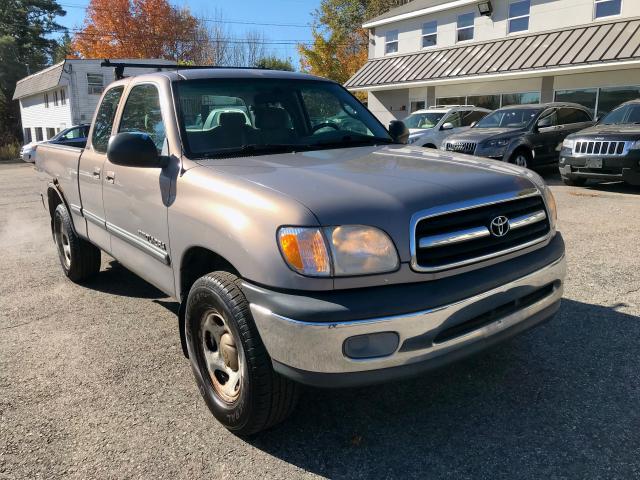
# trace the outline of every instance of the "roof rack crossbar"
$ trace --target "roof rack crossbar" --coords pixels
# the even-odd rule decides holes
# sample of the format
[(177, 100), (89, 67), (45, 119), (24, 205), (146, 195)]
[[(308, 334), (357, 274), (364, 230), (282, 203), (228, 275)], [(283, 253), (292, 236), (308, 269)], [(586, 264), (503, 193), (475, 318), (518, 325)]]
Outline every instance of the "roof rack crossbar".
[(114, 67), (115, 77), (118, 80), (124, 78), (124, 72), (125, 68), (155, 68), (159, 71), (162, 69), (176, 70), (203, 69), (227, 69), (234, 68), (232, 69), (263, 70), (270, 70), (263, 67), (239, 67), (223, 66), (201, 65), (190, 65), (168, 64), (141, 63), (129, 62), (112, 62), (108, 59), (106, 59), (101, 63), (101, 67)]

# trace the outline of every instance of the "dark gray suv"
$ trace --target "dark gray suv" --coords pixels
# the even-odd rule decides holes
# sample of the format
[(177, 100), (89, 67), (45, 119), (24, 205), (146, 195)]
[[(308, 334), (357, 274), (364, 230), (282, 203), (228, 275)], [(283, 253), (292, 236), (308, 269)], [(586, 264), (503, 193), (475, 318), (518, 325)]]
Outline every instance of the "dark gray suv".
[(502, 108), (493, 112), (481, 120), (470, 130), (450, 137), (441, 145), (444, 150), (507, 161), (523, 167), (531, 168), (548, 164), (557, 163), (562, 143), (568, 135), (593, 125), (593, 117), (589, 110), (580, 105), (571, 103), (549, 103), (530, 105), (516, 105)]

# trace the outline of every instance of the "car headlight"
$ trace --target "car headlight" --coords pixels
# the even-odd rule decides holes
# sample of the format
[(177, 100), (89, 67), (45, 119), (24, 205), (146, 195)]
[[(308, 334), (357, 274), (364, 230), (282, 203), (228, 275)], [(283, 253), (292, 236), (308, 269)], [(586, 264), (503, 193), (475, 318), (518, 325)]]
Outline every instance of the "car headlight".
[(640, 139), (632, 144), (631, 149), (635, 150), (640, 149)]
[(569, 149), (573, 149), (575, 144), (575, 141), (571, 139), (565, 139), (562, 144), (562, 147), (565, 148)]
[(283, 256), (288, 265), (296, 271), (302, 274), (312, 276), (328, 276), (332, 274), (336, 276), (361, 275), (387, 272), (396, 270), (399, 266), (399, 258), (393, 242), (386, 233), (374, 227), (355, 225), (327, 227), (323, 229), (317, 228), (283, 227), (278, 231), (278, 239)]
[(505, 147), (509, 144), (510, 140), (508, 139), (498, 139), (494, 140), (489, 140), (486, 144), (487, 147), (492, 148), (498, 148)]
[(416, 137), (409, 137), (408, 141), (407, 142), (408, 144), (412, 144), (416, 142), (419, 139)]
[(543, 190), (543, 194), (545, 199), (550, 218), (549, 218), (551, 229), (555, 231), (557, 220), (557, 206), (555, 198), (550, 188), (546, 184)]

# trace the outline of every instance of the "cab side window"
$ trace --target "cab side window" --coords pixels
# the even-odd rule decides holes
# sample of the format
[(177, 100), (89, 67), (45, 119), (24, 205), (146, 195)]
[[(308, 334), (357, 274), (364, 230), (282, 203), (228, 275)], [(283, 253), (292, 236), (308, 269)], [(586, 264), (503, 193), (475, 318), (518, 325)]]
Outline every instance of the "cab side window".
[(162, 118), (158, 91), (155, 86), (147, 84), (141, 84), (133, 87), (128, 96), (123, 112), (119, 128), (119, 132), (139, 132), (149, 134), (159, 152), (161, 152), (166, 136), (166, 131)]
[(114, 119), (120, 99), (124, 90), (124, 86), (117, 86), (106, 92), (97, 113), (93, 128), (91, 143), (95, 151), (102, 153), (106, 153), (109, 139), (111, 135)]
[(561, 108), (558, 112), (558, 121), (561, 125), (578, 123), (582, 123), (591, 121), (591, 119), (587, 113), (581, 110), (573, 108)]

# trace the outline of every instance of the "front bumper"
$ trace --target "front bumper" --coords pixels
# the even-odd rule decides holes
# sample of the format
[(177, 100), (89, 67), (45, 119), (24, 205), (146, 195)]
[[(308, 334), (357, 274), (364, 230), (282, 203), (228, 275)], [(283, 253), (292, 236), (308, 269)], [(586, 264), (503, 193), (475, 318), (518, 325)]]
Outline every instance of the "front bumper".
[(590, 179), (608, 181), (624, 181), (633, 185), (640, 185), (640, 151), (633, 151), (626, 155), (622, 156), (606, 156), (602, 157), (602, 168), (591, 168), (587, 167), (587, 159), (594, 157), (576, 156), (568, 149), (563, 149), (561, 153), (559, 167), (561, 175), (570, 179)]
[[(424, 310), (395, 315), (373, 316), (366, 318), (325, 322), (295, 319), (275, 312), (259, 303), (259, 297), (253, 294), (248, 295), (252, 313), (263, 342), (272, 359), (275, 370), (297, 381), (317, 386), (341, 387), (381, 382), (419, 373), (473, 353), (549, 319), (559, 308), (566, 268), (564, 254), (533, 272), (485, 291), (448, 303)], [(353, 359), (345, 355), (345, 341), (350, 337), (394, 331), (399, 339), (397, 349), (385, 357)]]

